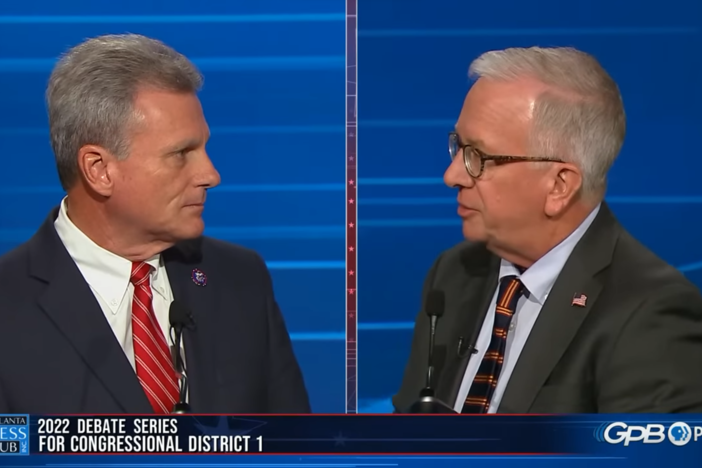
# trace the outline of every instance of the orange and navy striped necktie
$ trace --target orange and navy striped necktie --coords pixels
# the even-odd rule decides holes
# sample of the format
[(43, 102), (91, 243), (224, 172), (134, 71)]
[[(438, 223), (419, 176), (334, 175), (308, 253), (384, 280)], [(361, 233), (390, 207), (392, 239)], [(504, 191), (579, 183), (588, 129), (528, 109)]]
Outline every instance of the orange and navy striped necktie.
[(151, 266), (144, 262), (134, 262), (130, 279), (134, 286), (134, 292), (132, 308), (132, 327), (136, 368), (136, 374), (148, 399), (155, 413), (160, 414), (167, 414), (171, 412), (179, 394), (176, 374), (169, 357), (169, 348), (153, 311), (152, 302), (153, 296), (150, 285), (150, 278)]
[(462, 409), (462, 413), (483, 413), (487, 412), (503, 366), (508, 330), (519, 299), (523, 293), (524, 287), (520, 280), (515, 276), (508, 276), (501, 280), (495, 312), (494, 326), (490, 344), (480, 365)]

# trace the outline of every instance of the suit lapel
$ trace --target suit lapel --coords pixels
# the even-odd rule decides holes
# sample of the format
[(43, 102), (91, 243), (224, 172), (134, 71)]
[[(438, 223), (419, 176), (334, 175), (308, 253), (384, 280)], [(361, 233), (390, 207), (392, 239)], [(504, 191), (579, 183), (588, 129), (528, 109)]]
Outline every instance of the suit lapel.
[(114, 335), (93, 293), (61, 242), (53, 226), (57, 211), (55, 210), (40, 229), (32, 240), (30, 250), (30, 271), (33, 276), (49, 284), (38, 300), (39, 305), (64, 336), (72, 345), (88, 367), (126, 413), (151, 413), (152, 409), (129, 361)]
[(216, 278), (207, 278), (206, 285), (197, 284), (193, 279), (193, 270), (198, 269), (207, 275), (207, 270), (202, 267), (201, 239), (182, 242), (163, 253), (169, 280), (175, 300), (187, 306), (191, 310), (194, 323), (192, 327), (186, 329), (183, 334), (186, 367), (188, 372), (189, 394), (189, 402), (193, 412), (214, 412), (213, 408), (217, 408), (216, 399), (217, 391), (214, 383), (218, 381), (215, 363), (215, 351), (211, 343), (212, 339), (218, 334), (216, 328), (211, 322), (211, 312), (216, 309), (216, 298), (213, 293), (218, 289), (209, 284)]
[(481, 244), (468, 246), (461, 254), (461, 259), (463, 271), (461, 275), (457, 275), (446, 287), (447, 310), (455, 310), (456, 319), (454, 330), (450, 338), (446, 355), (444, 368), (441, 372), (437, 389), (437, 398), (453, 407), (457, 397), (468, 364), (473, 355), (467, 347), (474, 344), (484, 321), (497, 284), (499, 269), (499, 259), (487, 251)]
[[(598, 299), (603, 286), (601, 278), (596, 275), (610, 264), (618, 233), (616, 222), (607, 206), (603, 204), (595, 220), (571, 254), (553, 287), (524, 346), (501, 401), (498, 412), (503, 413), (522, 414), (528, 412), (538, 393), (569, 346), (581, 325)], [(586, 295), (585, 307), (573, 305), (574, 296), (580, 294)]]

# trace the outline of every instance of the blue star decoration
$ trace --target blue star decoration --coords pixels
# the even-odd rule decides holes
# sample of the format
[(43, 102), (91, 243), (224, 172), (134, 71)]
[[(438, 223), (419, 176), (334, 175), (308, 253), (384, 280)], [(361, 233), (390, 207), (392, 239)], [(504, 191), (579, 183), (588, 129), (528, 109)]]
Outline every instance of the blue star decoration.
[(343, 435), (340, 431), (338, 436), (334, 437), (335, 444), (333, 445), (338, 446), (345, 446), (345, 442), (349, 440), (344, 436)]
[[(217, 426), (207, 426), (203, 424), (196, 418), (194, 424), (195, 428), (199, 430), (202, 435), (226, 435), (237, 436), (246, 435), (267, 424), (265, 422), (249, 419), (224, 416), (218, 417)], [(229, 424), (230, 420), (235, 423), (241, 428), (237, 429), (232, 429)]]

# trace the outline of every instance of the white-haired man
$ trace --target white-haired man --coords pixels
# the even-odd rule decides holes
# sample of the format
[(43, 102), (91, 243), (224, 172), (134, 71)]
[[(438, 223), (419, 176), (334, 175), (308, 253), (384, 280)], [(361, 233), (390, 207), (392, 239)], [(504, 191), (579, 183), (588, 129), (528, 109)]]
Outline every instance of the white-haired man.
[[(608, 171), (620, 151), (625, 135), (625, 114), (617, 84), (591, 55), (569, 48), (514, 48), (482, 54), (471, 66), (471, 75), (477, 79), (466, 98), (454, 132), (449, 134), (449, 150), (452, 161), (445, 174), (445, 184), (458, 190), (458, 211), (466, 241), (440, 255), (425, 280), (424, 297), (431, 290), (443, 290), (446, 310), (438, 329), (436, 343), (437, 377), (433, 383), (438, 398), (460, 413), (700, 412), (702, 403), (702, 299), (696, 287), (626, 232), (603, 202)], [(397, 411), (405, 411), (417, 399), (425, 381), (429, 320), (423, 311), (417, 317), (413, 345), (402, 386), (393, 401)]]

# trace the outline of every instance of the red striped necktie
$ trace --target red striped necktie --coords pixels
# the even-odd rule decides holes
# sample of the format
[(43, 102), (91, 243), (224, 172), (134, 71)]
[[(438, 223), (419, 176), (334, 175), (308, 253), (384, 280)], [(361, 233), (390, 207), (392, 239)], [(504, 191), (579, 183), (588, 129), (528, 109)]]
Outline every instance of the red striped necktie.
[(169, 348), (153, 311), (152, 300), (153, 296), (150, 285), (150, 278), (151, 266), (144, 262), (134, 262), (130, 280), (134, 286), (134, 293), (132, 305), (132, 326), (136, 371), (137, 376), (156, 414), (166, 414), (171, 412), (178, 398), (179, 391), (176, 376), (169, 354)]
[(503, 366), (508, 330), (518, 302), (524, 290), (523, 284), (514, 276), (509, 276), (502, 279), (496, 305), (494, 325), (490, 344), (480, 365), (462, 409), (462, 413), (483, 413), (487, 412)]

